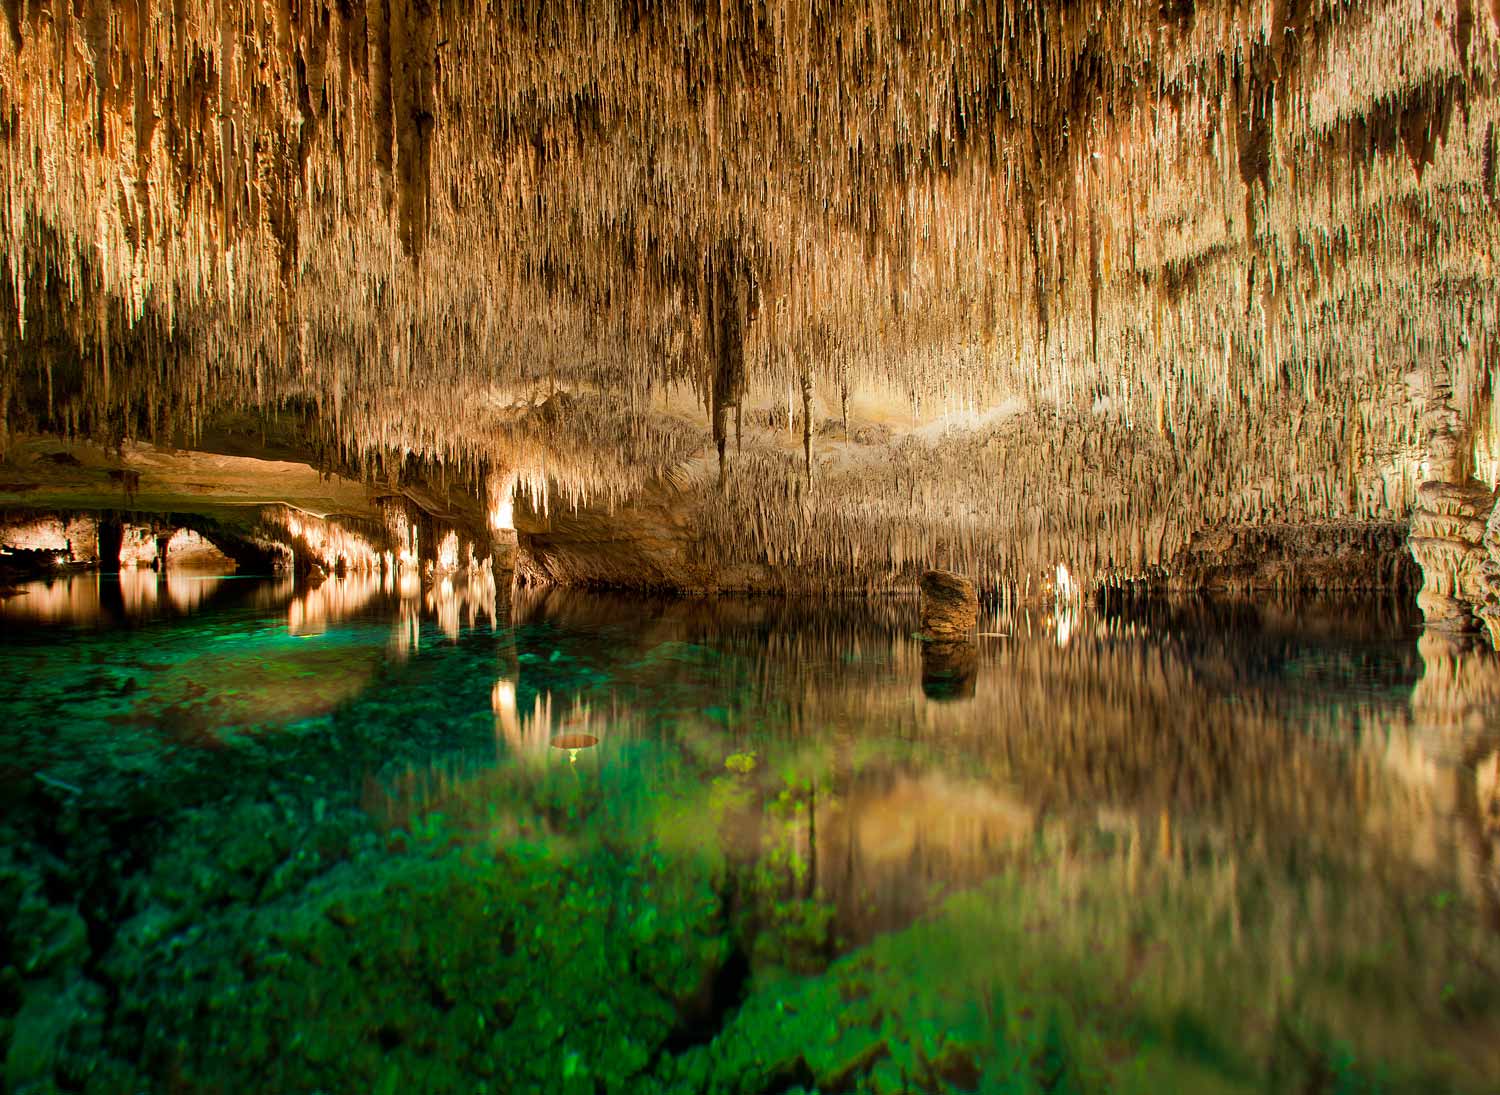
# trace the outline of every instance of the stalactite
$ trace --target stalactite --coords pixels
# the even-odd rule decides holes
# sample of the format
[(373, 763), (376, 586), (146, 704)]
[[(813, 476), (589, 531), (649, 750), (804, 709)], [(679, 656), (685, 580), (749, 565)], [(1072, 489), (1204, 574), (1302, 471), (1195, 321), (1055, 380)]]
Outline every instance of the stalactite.
[[(1435, 13), (1417, 0), (1072, 4), (850, 3), (814, 14), (789, 0), (754, 5), (608, 4), (550, 9), (402, 0), (239, 7), (193, 0), (151, 6), (80, 0), (68, 5), (14, 4), (0, 44), (0, 341), (0, 428), (188, 441), (225, 408), (309, 407), (336, 462), (376, 470), (415, 454), (473, 478), (505, 466), (549, 505), (627, 497), (656, 483), (722, 482), (705, 534), (727, 557), (797, 559), (837, 581), (878, 584), (911, 562), (973, 567), (995, 584), (1048, 574), (1064, 558), (1077, 578), (1157, 566), (1203, 524), (1404, 514), (1412, 505), (1425, 444), (1404, 378), (1434, 359), (1454, 360), (1462, 389), (1493, 368), (1467, 349), (1495, 327), (1496, 78), (1500, 15), (1468, 0)], [(803, 385), (803, 450), (758, 417)], [(707, 422), (652, 410), (684, 385), (703, 397)], [(815, 420), (810, 391), (839, 392), (840, 439)], [(730, 410), (742, 455), (726, 459)]]
[(811, 491), (812, 483), (812, 402), (813, 384), (810, 372), (804, 368), (801, 384), (803, 433), (802, 438), (805, 476), (807, 488)]

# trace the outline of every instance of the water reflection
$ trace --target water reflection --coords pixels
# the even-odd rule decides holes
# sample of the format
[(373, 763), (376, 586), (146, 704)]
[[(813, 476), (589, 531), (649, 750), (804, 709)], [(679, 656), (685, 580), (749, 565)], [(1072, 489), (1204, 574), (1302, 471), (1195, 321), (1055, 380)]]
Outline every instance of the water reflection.
[(389, 598), (391, 591), (390, 574), (360, 570), (351, 572), (342, 577), (327, 578), (296, 593), (290, 579), (286, 579), (283, 590), (287, 598), (287, 628), (294, 635), (311, 635), (323, 633), (330, 627), (364, 613), (381, 598)]
[(457, 641), (462, 628), (475, 629), (487, 621), (492, 632), (500, 625), (499, 593), (490, 564), (487, 560), (483, 565), (472, 566), (455, 574), (444, 574), (437, 578), (426, 593), (426, 607), (438, 622), (438, 626), (450, 641)]
[[(496, 627), (502, 615), (488, 567), (460, 572), (425, 590), (418, 579), (413, 587), (389, 573), (363, 571), (303, 584), (288, 574), (265, 579), (198, 573), (170, 566), (166, 572), (131, 568), (114, 575), (76, 574), (23, 586), (20, 594), (0, 602), (4, 642), (0, 656), (11, 660), (11, 682), (0, 698), (16, 721), (15, 732), (36, 741), (40, 722), (83, 784), (99, 758), (94, 745), (103, 735), (146, 752), (166, 745), (222, 749), (245, 733), (262, 733), (331, 714), (369, 689), (382, 666), (407, 661), (435, 640), (456, 641), (466, 628)], [(131, 641), (136, 628), (150, 628), (150, 643)]]
[(500, 596), (490, 567), (488, 563), (451, 574), (439, 576), (424, 588), (415, 572), (406, 569), (401, 573), (397, 586), (400, 595), (399, 614), (391, 637), (391, 649), (401, 658), (410, 657), (422, 648), (422, 619), (431, 618), (447, 641), (456, 643), (465, 627), (472, 630), (485, 625), (492, 632), (500, 626), (501, 616)]
[[(590, 748), (599, 744), (611, 728), (629, 724), (632, 720), (614, 704), (605, 704), (597, 711), (593, 703), (579, 697), (556, 697), (550, 692), (534, 692), (530, 705), (524, 710), (517, 709), (516, 682), (502, 677), (497, 679), (492, 690), (492, 701), (497, 739), (503, 742), (509, 755), (519, 758), (545, 759), (553, 748), (575, 749)], [(585, 740), (586, 744), (568, 745), (558, 743)]]
[(474, 629), (485, 623), (492, 630), (499, 625), (498, 591), (489, 566), (477, 566), (451, 574), (442, 575), (425, 585), (414, 568), (352, 571), (345, 575), (325, 578), (293, 593), (290, 584), (284, 588), (288, 596), (288, 628), (296, 635), (318, 634), (342, 622), (370, 614), (373, 608), (397, 605), (397, 618), (391, 633), (391, 648), (404, 657), (421, 650), (423, 619), (432, 620), (448, 641), (456, 641), (464, 628)]
[[(519, 600), (514, 613), (550, 647), (604, 671), (569, 688), (521, 631), (517, 669), (495, 683), (491, 701), (507, 752), (489, 774), (451, 774), (433, 804), (461, 820), (472, 803), (528, 800), (504, 756), (539, 749), (570, 724), (604, 724), (614, 737), (595, 779), (601, 804), (642, 780), (646, 832), (677, 853), (722, 855), (740, 879), (735, 915), (754, 937), (753, 961), (815, 970), (832, 953), (910, 924), (945, 893), (998, 884), (1031, 950), (1051, 961), (1127, 969), (1134, 1006), (1187, 1016), (1256, 1061), (1286, 1055), (1287, 1030), (1312, 1028), (1364, 1058), (1400, 1060), (1431, 1089), (1474, 1086), (1500, 1071), (1497, 1014), (1486, 1006), (1500, 961), (1500, 753), (1500, 660), (1488, 650), (1415, 641), (1414, 621), (1399, 604), (1160, 605), (1130, 616), (1097, 614), (1074, 604), (1044, 614), (1002, 613), (981, 621), (981, 644), (949, 654), (911, 640), (910, 605), (834, 606), (726, 600), (695, 606), (552, 594)], [(537, 839), (538, 829), (491, 817), (476, 828), (488, 840)], [(553, 838), (576, 843), (587, 827), (553, 822)], [(967, 940), (977, 956), (991, 945), (987, 936)]]
[(116, 574), (81, 573), (25, 583), (0, 600), (0, 618), (18, 626), (111, 627), (197, 612), (220, 601), (242, 602), (257, 609), (285, 612), (287, 630), (294, 636), (315, 636), (341, 624), (372, 615), (386, 616), (391, 605), (400, 605), (391, 632), (392, 648), (406, 655), (421, 649), (421, 622), (431, 620), (446, 639), (455, 642), (464, 628), (499, 627), (503, 609), (490, 567), (474, 566), (424, 584), (416, 570), (355, 570), (341, 576), (298, 581), (289, 572), (261, 579), (196, 568), (185, 562), (163, 571), (129, 567)]
[[(551, 864), (649, 846), (663, 861), (712, 863), (726, 917), (753, 971), (823, 969), (832, 957), (930, 915), (949, 916), (954, 946), (980, 964), (1008, 932), (1051, 978), (1156, 1030), (1189, 1021), (1254, 1062), (1273, 1059), (1283, 1039), (1317, 1036), (1377, 1057), (1422, 1062), (1433, 1091), (1500, 1069), (1500, 1009), (1489, 1009), (1500, 960), (1500, 660), (1485, 648), (1417, 639), (1411, 609), (1388, 603), (1154, 604), (1103, 614), (1073, 603), (1042, 613), (995, 612), (980, 620), (979, 641), (948, 652), (913, 640), (916, 604), (743, 599), (673, 601), (522, 590), (510, 598), (473, 572), (413, 590), (353, 574), (312, 589), (267, 588), (255, 637), (243, 620), (226, 629), (222, 649), (202, 643), (134, 669), (141, 687), (118, 701), (138, 720), (216, 728), (236, 718), (330, 713), (330, 742), (375, 742), (355, 770), (312, 771), (320, 798), (347, 779), (368, 824), (428, 834), (498, 853), (543, 847)], [(945, 895), (977, 894), (968, 920), (937, 909)]]
[(978, 648), (973, 642), (929, 642), (924, 644), (922, 651), (922, 686), (926, 697), (935, 700), (953, 700), (974, 698), (978, 671)]
[(126, 613), (135, 617), (149, 617), (165, 611), (174, 614), (185, 614), (196, 610), (213, 596), (226, 578), (220, 574), (195, 574), (189, 571), (169, 570), (165, 575), (148, 570), (122, 570), (117, 577)]
[(1392, 756), (1392, 767), (1436, 813), (1457, 818), (1457, 832), (1440, 831), (1428, 835), (1429, 842), (1451, 839), (1461, 841), (1469, 853), (1460, 859), (1462, 885), (1482, 899), (1492, 925), (1500, 932), (1500, 777), (1500, 657), (1479, 638), (1428, 632), (1420, 640), (1425, 671), (1413, 691), (1411, 701), (1415, 731), (1413, 743)]
[[(980, 623), (987, 638), (956, 650), (935, 650), (912, 639), (906, 603), (821, 607), (726, 598), (711, 602), (648, 601), (552, 592), (518, 594), (511, 618), (520, 626), (489, 691), (502, 775), (449, 773), (442, 808), (460, 812), (465, 792), (480, 798), (502, 781), (509, 757), (545, 758), (560, 734), (600, 739), (603, 763), (618, 763), (628, 742), (661, 738), (694, 757), (718, 758), (702, 774), (704, 782), (722, 778), (725, 756), (759, 753), (761, 764), (742, 782), (752, 817), (789, 788), (766, 776), (769, 755), (782, 773), (807, 768), (791, 798), (818, 819), (805, 856), (841, 869), (819, 874), (820, 893), (838, 908), (838, 929), (851, 939), (904, 922), (936, 892), (979, 881), (1010, 863), (1016, 840), (1054, 826), (1165, 855), (1180, 855), (1189, 842), (1255, 853), (1288, 864), (1308, 855), (1330, 857), (1388, 879), (1446, 879), (1479, 904), (1493, 905), (1493, 854), (1472, 834), (1489, 831), (1495, 748), (1479, 728), (1500, 726), (1487, 675), (1422, 648), (1383, 606), (1355, 612), (1230, 607), (1216, 620), (1201, 605), (1155, 621), (1068, 610), (1066, 643), (1055, 613), (993, 615)], [(1461, 708), (1467, 745), (1432, 732), (1433, 721)]]
[(109, 575), (90, 573), (69, 575), (21, 584), (15, 594), (0, 601), (0, 618), (16, 625), (63, 625), (73, 627), (103, 626), (194, 612), (212, 600), (231, 576), (220, 573), (199, 573), (187, 568), (169, 571), (164, 575), (156, 570), (131, 568)]
[[(945, 895), (980, 887), (988, 913), (954, 943), (986, 955), (998, 930), (1019, 932), (1031, 961), (1132, 972), (1109, 997), (1192, 1019), (1257, 1061), (1285, 1055), (1285, 1030), (1309, 1025), (1363, 1055), (1417, 1062), (1460, 1087), (1500, 1067), (1496, 1021), (1479, 1017), (1500, 957), (1495, 846), (1500, 838), (1493, 655), (1417, 646), (1411, 620), (1389, 605), (1157, 606), (1126, 616), (1071, 607), (1061, 643), (1056, 612), (993, 614), (980, 622), (981, 641), (956, 659), (964, 700), (932, 697), (933, 650), (911, 639), (914, 604), (817, 606), (795, 601), (654, 602), (552, 592), (517, 596), (487, 693), (497, 741), (493, 760), (406, 767), (366, 786), (366, 806), (391, 825), (438, 813), (464, 837), (497, 848), (545, 840), (564, 857), (592, 846), (651, 840), (669, 854), (723, 861), (735, 881), (731, 915), (746, 937), (752, 965), (819, 970), (831, 955), (911, 924)], [(598, 737), (576, 767), (546, 763), (573, 733)]]

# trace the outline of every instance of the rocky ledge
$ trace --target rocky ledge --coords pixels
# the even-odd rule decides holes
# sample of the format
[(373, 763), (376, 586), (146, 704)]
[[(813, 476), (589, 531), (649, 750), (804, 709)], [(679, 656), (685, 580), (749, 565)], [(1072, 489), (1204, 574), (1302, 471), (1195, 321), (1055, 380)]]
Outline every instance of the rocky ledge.
[(1344, 521), (1306, 524), (1273, 524), (1204, 530), (1194, 535), (1187, 546), (1169, 563), (1167, 584), (1173, 591), (1202, 590), (1233, 592), (1270, 591), (1411, 591), (1422, 577), (1407, 545), (1407, 528), (1403, 523), (1391, 521)]

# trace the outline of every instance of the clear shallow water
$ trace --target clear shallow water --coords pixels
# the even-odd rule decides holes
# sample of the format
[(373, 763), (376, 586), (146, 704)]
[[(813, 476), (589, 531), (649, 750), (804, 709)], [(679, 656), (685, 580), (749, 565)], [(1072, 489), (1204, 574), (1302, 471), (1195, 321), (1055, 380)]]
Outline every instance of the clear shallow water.
[(1152, 607), (1130, 614), (1020, 614), (983, 620), (976, 651), (925, 668), (912, 602), (658, 601), (553, 591), (509, 596), (482, 585), (400, 589), (354, 578), (310, 590), (244, 579), (125, 577), (123, 585), (87, 575), (0, 604), (0, 855), (0, 1040), (9, 1088), (44, 1090), (904, 1090), (1497, 1090), (1500, 1062), (1496, 759), (1500, 673), (1491, 656), (1418, 639), (1411, 610), (1386, 603)]

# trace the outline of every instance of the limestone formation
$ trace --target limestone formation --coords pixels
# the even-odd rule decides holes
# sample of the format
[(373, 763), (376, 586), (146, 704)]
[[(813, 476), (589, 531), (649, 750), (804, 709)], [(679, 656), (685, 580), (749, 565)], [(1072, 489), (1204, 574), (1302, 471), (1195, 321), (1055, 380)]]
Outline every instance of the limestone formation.
[(923, 636), (930, 640), (944, 642), (971, 640), (978, 620), (978, 600), (974, 584), (963, 576), (943, 571), (932, 570), (924, 573), (920, 579), (921, 603), (921, 625)]
[(1481, 602), (1475, 613), (1485, 626), (1491, 645), (1500, 651), (1500, 502), (1491, 509), (1482, 540), (1485, 555), (1480, 562), (1478, 584), (1481, 595)]
[(1412, 519), (1410, 546), (1414, 557), (1423, 570), (1424, 581), (1418, 600), (1429, 628), (1461, 632), (1477, 631), (1482, 625), (1476, 610), (1487, 597), (1485, 527), (1495, 506), (1495, 492), (1472, 477), (1472, 446), (1468, 424), (1453, 406), (1451, 386), (1446, 372), (1439, 369), (1422, 422), (1429, 434), (1429, 473), (1432, 478), (1420, 486)]
[(1482, 542), (1488, 516), (1494, 505), (1493, 492), (1476, 484), (1429, 482), (1420, 487), (1412, 521), (1411, 551), (1424, 572), (1424, 583), (1417, 599), (1429, 627), (1460, 631), (1476, 630), (1480, 625), (1474, 610), (1486, 593), (1481, 584), (1481, 569), (1487, 557)]
[(1408, 526), (1402, 521), (1344, 521), (1289, 525), (1276, 523), (1213, 529), (1198, 533), (1167, 563), (1167, 584), (1174, 590), (1206, 590), (1240, 593), (1292, 592), (1373, 592), (1410, 593), (1421, 577), (1408, 546)]
[[(696, 518), (687, 550), (712, 574), (788, 571), (830, 588), (908, 588), (923, 565), (962, 570), (987, 590), (1035, 591), (1061, 560), (1082, 585), (1159, 568), (1203, 528), (1408, 517), (1424, 452), (1407, 378), (1435, 359), (1452, 362), (1455, 392), (1493, 390), (1494, 268), (1500, 234), (1496, 95), (1500, 8), (1400, 0), (1220, 0), (1053, 4), (1027, 0), (724, 4), (611, 2), (547, 7), (528, 4), (16, 2), (0, 35), (0, 448), (13, 452), (38, 435), (208, 450), (219, 421), (247, 415), (267, 434), (291, 416), (305, 422), (326, 470), (387, 485), (417, 462), (484, 496), (491, 476), (534, 494), (540, 509), (626, 506), (662, 482), (686, 491)], [(1475, 419), (1474, 445), (1489, 446), (1493, 412)]]

